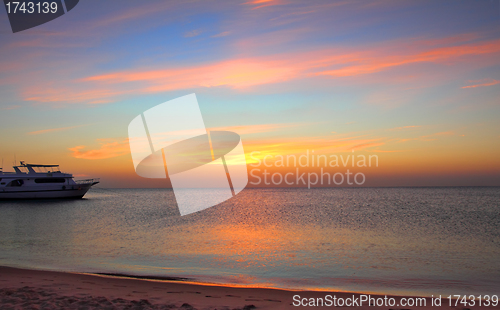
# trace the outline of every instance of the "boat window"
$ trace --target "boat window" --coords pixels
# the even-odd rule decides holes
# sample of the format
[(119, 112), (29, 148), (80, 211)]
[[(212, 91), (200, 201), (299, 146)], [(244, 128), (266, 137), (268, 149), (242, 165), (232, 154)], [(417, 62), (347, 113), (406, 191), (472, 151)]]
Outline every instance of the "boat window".
[(32, 167), (35, 172), (38, 173), (60, 173), (60, 170), (58, 166), (54, 167)]
[(8, 187), (19, 187), (23, 185), (24, 183), (24, 181), (22, 180), (14, 180), (12, 181), (5, 186)]
[(35, 183), (64, 183), (67, 181), (63, 178), (38, 178), (40, 179), (35, 179)]
[(26, 167), (19, 166), (21, 167), (16, 167), (18, 168), (20, 172), (25, 173), (29, 173), (29, 169)]

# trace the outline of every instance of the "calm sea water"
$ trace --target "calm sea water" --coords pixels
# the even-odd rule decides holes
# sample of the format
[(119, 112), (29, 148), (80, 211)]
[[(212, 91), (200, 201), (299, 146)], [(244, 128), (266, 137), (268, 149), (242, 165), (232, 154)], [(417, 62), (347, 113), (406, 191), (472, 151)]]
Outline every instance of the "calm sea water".
[(117, 273), (138, 275), (185, 277), (195, 281), (255, 286), (308, 289), (324, 289), (401, 294), (498, 294), (500, 290), (500, 188), (376, 188), (334, 189), (247, 189), (225, 203), (191, 215), (180, 217), (172, 191), (163, 189), (95, 189), (91, 190), (83, 200), (57, 201), (0, 202), (0, 265), (70, 271)]

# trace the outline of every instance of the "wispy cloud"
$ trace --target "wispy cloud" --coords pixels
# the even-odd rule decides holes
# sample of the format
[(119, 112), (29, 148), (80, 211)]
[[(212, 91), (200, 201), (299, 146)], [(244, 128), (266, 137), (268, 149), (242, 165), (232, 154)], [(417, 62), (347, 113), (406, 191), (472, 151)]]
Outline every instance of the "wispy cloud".
[(55, 106), (71, 103), (102, 104), (115, 101), (117, 97), (131, 92), (132, 91), (125, 88), (109, 89), (101, 88), (83, 87), (70, 83), (72, 85), (63, 86), (59, 88), (56, 88), (48, 86), (37, 87), (26, 89), (23, 93), (26, 101), (30, 101), (42, 103), (50, 103)]
[(496, 53), (500, 52), (500, 40), (486, 41), (488, 42), (465, 44), (456, 46), (452, 46), (437, 48), (433, 48), (419, 53), (397, 54), (385, 53), (377, 56), (364, 53), (359, 53), (353, 57), (345, 59), (349, 64), (338, 69), (328, 70), (316, 73), (319, 75), (328, 75), (334, 77), (343, 77), (368, 74), (378, 72), (399, 66), (422, 62), (429, 62), (438, 63), (455, 59), (465, 56), (486, 54), (491, 53)]
[[(114, 139), (99, 139), (98, 141), (100, 145), (99, 148), (95, 149), (86, 150), (87, 146), (82, 145), (69, 148), (72, 157), (76, 158), (93, 160), (113, 158), (130, 153), (130, 149), (128, 139), (124, 139), (118, 140)], [(261, 124), (257, 125), (251, 125), (207, 128), (208, 131), (232, 131), (241, 134), (248, 134), (270, 132), (283, 128), (287, 128), (302, 125), (300, 124)], [(36, 132), (35, 134), (53, 131), (69, 129), (74, 127), (69, 127), (67, 128), (63, 128), (44, 130), (44, 132)]]
[(195, 37), (201, 34), (203, 32), (199, 29), (195, 29), (195, 30), (190, 31), (184, 34), (184, 37), (188, 38), (193, 37)]
[(244, 90), (256, 86), (286, 82), (291, 80), (323, 77), (332, 78), (343, 78), (371, 74), (396, 67), (419, 62), (446, 63), (464, 57), (492, 54), (500, 52), (500, 39), (477, 43), (464, 44), (448, 47), (430, 47), (422, 41), (421, 48), (426, 49), (416, 54), (412, 49), (405, 51), (404, 47), (406, 43), (398, 47), (396, 43), (386, 46), (373, 48), (329, 49), (299, 53), (287, 53), (268, 56), (240, 58), (196, 65), (160, 68), (147, 70), (133, 69), (91, 76), (75, 81), (38, 85), (34, 88), (25, 89), (24, 94), (25, 100), (38, 102), (61, 103), (78, 103), (83, 102), (93, 104), (111, 102), (121, 95), (132, 94), (156, 93), (190, 88), (211, 87), (227, 87)]
[(243, 4), (253, 6), (252, 8), (253, 10), (271, 6), (280, 5), (285, 3), (284, 1), (280, 0), (253, 0), (246, 2)]
[(425, 141), (432, 141), (437, 140), (438, 137), (443, 136), (450, 136), (455, 134), (455, 132), (453, 131), (444, 131), (446, 132), (441, 132), (435, 133), (428, 135), (422, 136), (418, 139)]
[(156, 14), (161, 14), (161, 12), (167, 10), (171, 10), (174, 4), (167, 2), (160, 2), (148, 3), (144, 2), (141, 6), (135, 6), (120, 10), (116, 10), (116, 13), (106, 16), (97, 20), (92, 20), (92, 28), (103, 28), (111, 26), (109, 25), (120, 24), (132, 20), (143, 18), (149, 15)]
[(370, 151), (375, 147), (385, 145), (387, 139), (383, 137), (366, 137), (365, 135), (357, 136), (348, 135), (348, 137), (340, 138), (316, 137), (317, 138), (309, 137), (286, 139), (271, 139), (255, 141), (245, 141), (245, 149), (250, 152), (257, 151), (261, 154), (257, 154), (253, 157), (263, 157), (269, 154), (274, 155), (280, 155), (299, 154), (304, 153), (308, 150), (312, 152), (314, 150), (318, 154), (346, 152), (359, 151), (363, 150)]
[(405, 126), (388, 129), (392, 131), (399, 130), (409, 129), (420, 128), (421, 126), (416, 125), (413, 125), (409, 126)]
[(294, 127), (299, 126), (304, 124), (297, 124), (293, 123), (291, 124), (269, 124), (249, 125), (237, 126), (219, 127), (209, 128), (206, 130), (213, 131), (231, 131), (235, 132), (239, 134), (246, 134), (261, 133), (275, 131), (279, 129)]
[(220, 33), (219, 33), (210, 37), (215, 38), (227, 36), (232, 32), (228, 31), (225, 31)]
[(473, 88), (482, 87), (491, 86), (495, 85), (500, 84), (500, 82), (499, 80), (495, 80), (487, 79), (488, 80), (470, 81), (468, 82), (477, 83), (481, 83), (479, 84), (475, 84), (467, 86), (461, 87), (462, 89)]
[(368, 143), (363, 143), (356, 145), (352, 146), (352, 150), (359, 150), (373, 147), (377, 146), (381, 146), (385, 144), (384, 142), (366, 142)]
[(31, 135), (37, 135), (49, 133), (55, 132), (64, 131), (80, 127), (85, 126), (87, 125), (77, 125), (79, 126), (74, 126), (58, 128), (54, 128), (41, 130), (29, 132), (26, 134)]
[[(438, 140), (439, 137), (450, 136), (455, 135), (454, 131), (448, 130), (450, 131), (446, 131), (434, 133), (428, 135), (424, 135), (416, 137), (406, 138), (395, 138), (391, 140), (392, 142), (397, 143), (402, 143), (410, 141), (424, 141), (426, 142)], [(421, 126), (416, 126), (419, 127)]]
[(71, 156), (75, 158), (92, 160), (105, 159), (112, 158), (124, 155), (130, 153), (128, 139), (122, 140), (117, 140), (111, 141), (108, 139), (100, 139), (100, 148), (92, 150), (83, 150), (87, 147), (82, 145), (68, 149), (72, 152)]
[(12, 110), (17, 109), (21, 107), (20, 105), (10, 105), (8, 106), (2, 107), (1, 110)]

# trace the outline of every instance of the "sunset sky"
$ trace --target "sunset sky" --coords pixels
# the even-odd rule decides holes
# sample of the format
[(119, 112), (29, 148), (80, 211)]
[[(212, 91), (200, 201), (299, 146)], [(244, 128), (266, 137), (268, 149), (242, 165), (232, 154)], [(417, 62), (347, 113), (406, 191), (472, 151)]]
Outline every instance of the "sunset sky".
[(247, 155), (256, 150), (261, 158), (267, 155), (305, 154), (310, 149), (317, 154), (378, 155), (380, 166), (362, 169), (367, 179), (366, 186), (405, 186), (500, 185), (500, 4), (499, 0), (471, 1), (300, 1), (276, 0), (212, 1), (111, 1), (83, 0), (69, 13), (43, 25), (13, 34), (5, 10), (0, 8), (0, 157), (4, 158), (4, 171), (10, 171), (14, 158), (31, 163), (60, 164), (62, 169), (80, 178), (101, 177), (102, 187), (164, 187), (167, 181), (144, 179), (135, 175), (127, 139), (127, 126), (133, 118), (153, 106), (195, 92), (208, 130), (228, 129), (240, 134)]

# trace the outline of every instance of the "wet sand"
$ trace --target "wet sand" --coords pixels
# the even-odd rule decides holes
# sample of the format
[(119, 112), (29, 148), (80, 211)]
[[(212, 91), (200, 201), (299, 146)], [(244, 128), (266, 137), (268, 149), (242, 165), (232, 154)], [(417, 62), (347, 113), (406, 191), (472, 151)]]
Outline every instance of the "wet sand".
[[(312, 291), (296, 291), (262, 288), (246, 288), (210, 285), (172, 281), (150, 280), (111, 276), (21, 269), (6, 267), (0, 267), (0, 309), (185, 309), (246, 309), (327, 309), (340, 308), (331, 306), (315, 307), (298, 307), (293, 305), (294, 301), (293, 296), (299, 295), (303, 298), (323, 298), (329, 294), (337, 297), (360, 297), (355, 293)], [(426, 299), (427, 307), (394, 307), (386, 306), (378, 307), (370, 306), (366, 303), (361, 307), (343, 307), (353, 309), (465, 309), (461, 307), (432, 307), (430, 299)], [(499, 309), (499, 307), (464, 307), (469, 309)], [(393, 296), (399, 304), (401, 297)], [(373, 294), (374, 298), (385, 297)]]

